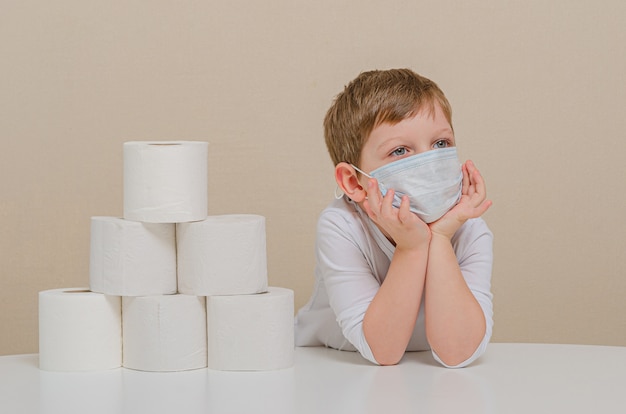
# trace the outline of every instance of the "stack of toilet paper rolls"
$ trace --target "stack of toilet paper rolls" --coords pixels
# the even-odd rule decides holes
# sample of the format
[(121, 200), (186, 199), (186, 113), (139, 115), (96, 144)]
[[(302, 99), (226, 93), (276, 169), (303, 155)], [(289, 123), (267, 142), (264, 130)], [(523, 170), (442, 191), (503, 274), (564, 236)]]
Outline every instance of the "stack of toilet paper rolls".
[(41, 369), (55, 371), (80, 371), (122, 367), (148, 371), (175, 371), (204, 368), (223, 370), (274, 370), (292, 366), (294, 346), (293, 327), (293, 290), (268, 286), (265, 223), (264, 216), (245, 214), (207, 216), (207, 171), (208, 143), (195, 141), (135, 142), (124, 143), (124, 217), (91, 217), (90, 288), (57, 289), (39, 292), (39, 352)]

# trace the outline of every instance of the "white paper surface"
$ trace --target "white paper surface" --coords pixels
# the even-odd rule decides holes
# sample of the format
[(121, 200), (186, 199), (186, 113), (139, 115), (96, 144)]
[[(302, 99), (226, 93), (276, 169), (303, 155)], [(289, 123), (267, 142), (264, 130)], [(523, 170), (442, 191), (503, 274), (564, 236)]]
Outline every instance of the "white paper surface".
[(207, 216), (208, 192), (208, 143), (197, 141), (133, 141), (124, 143), (123, 149), (124, 161), (124, 218), (137, 221), (159, 223), (175, 223), (202, 220)]
[(292, 290), (278, 287), (269, 287), (267, 293), (248, 295), (224, 296), (212, 296), (207, 298), (208, 367), (212, 369), (233, 371), (248, 370), (252, 371), (281, 369), (293, 366), (294, 344), (294, 295)]
[(123, 297), (122, 303), (123, 323), (123, 367), (146, 371), (178, 371), (202, 368), (206, 367), (207, 355), (206, 322), (206, 306), (204, 297), (177, 294), (173, 295), (129, 297)]
[(122, 369), (110, 369), (85, 373), (40, 371), (38, 376), (39, 394), (39, 409), (31, 411), (22, 406), (20, 410), (13, 411), (2, 405), (3, 412), (8, 413), (71, 414), (87, 413), (92, 414), (106, 414), (125, 413), (123, 398), (124, 393), (120, 378)]
[(181, 293), (206, 296), (215, 295), (236, 295), (266, 292), (268, 286), (265, 217), (258, 215), (238, 214), (240, 215), (225, 215), (209, 216), (205, 220), (191, 223), (182, 223), (177, 225), (178, 288)]
[(41, 369), (51, 371), (78, 371), (99, 370), (120, 367), (122, 362), (122, 353), (121, 304), (120, 297), (91, 292), (86, 288), (68, 288), (66, 289), (56, 289), (39, 292), (39, 360)]
[(112, 217), (100, 217), (91, 217), (90, 276), (90, 289), (95, 292), (123, 296), (155, 295), (176, 293), (177, 286), (176, 273), (176, 249), (175, 224), (157, 223), (143, 223)]

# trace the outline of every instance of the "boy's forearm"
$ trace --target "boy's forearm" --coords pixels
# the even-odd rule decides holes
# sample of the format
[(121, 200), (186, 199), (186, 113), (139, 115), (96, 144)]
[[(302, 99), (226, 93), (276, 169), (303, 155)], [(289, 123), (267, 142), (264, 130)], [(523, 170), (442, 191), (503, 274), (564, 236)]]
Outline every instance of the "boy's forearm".
[(405, 351), (415, 326), (420, 306), (424, 285), (428, 255), (428, 250), (414, 251), (404, 251), (397, 248), (385, 279), (378, 292), (369, 306), (364, 317), (363, 326), (364, 335), (377, 362), (382, 365), (392, 365), (399, 362)]
[(425, 285), (425, 321), (427, 338), (432, 348), (446, 365), (455, 366), (469, 358), (477, 348), (484, 337), (486, 326), (484, 315), (480, 306), (465, 282), (449, 239), (442, 236), (433, 234), (429, 251), (429, 260)]

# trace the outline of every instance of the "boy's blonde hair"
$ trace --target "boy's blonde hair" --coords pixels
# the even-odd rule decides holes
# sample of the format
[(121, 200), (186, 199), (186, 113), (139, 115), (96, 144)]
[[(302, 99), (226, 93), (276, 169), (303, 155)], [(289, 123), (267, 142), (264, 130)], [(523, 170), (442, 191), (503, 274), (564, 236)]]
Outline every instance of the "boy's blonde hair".
[(441, 89), (432, 81), (415, 73), (409, 69), (390, 69), (364, 72), (347, 85), (335, 99), (324, 118), (324, 132), (326, 144), (334, 166), (343, 161), (359, 166), (361, 151), (367, 138), (374, 128), (383, 123), (396, 123), (415, 115), (427, 105), (427, 109), (434, 115), (435, 102), (440, 105), (448, 121), (452, 125), (450, 104)]

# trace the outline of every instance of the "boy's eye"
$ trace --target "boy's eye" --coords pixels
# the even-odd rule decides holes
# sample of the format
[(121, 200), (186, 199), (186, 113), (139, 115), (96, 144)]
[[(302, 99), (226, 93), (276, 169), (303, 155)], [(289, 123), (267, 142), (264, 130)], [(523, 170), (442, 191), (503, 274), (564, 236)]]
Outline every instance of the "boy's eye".
[(435, 142), (433, 146), (435, 149), (445, 148), (449, 146), (449, 142), (446, 140), (440, 140), (436, 142)]
[(396, 156), (401, 156), (406, 154), (407, 149), (404, 147), (400, 147), (396, 149), (391, 153), (391, 155)]

